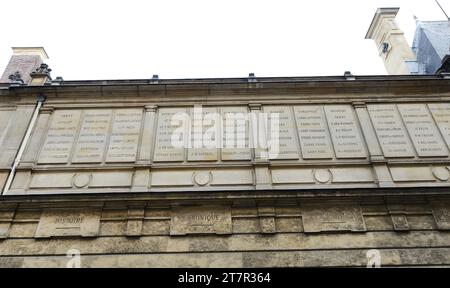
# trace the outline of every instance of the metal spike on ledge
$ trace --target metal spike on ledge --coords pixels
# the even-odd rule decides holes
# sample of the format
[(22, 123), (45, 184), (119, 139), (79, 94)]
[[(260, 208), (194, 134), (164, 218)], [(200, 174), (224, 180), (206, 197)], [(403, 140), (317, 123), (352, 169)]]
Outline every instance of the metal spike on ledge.
[(64, 81), (63, 77), (59, 76), (57, 76), (53, 81), (52, 79), (51, 85), (61, 85)]
[(159, 76), (158, 74), (154, 74), (151, 79), (150, 82), (152, 84), (158, 84), (159, 82)]
[(344, 76), (346, 80), (355, 80), (355, 76), (349, 71), (345, 71)]
[(249, 73), (248, 80), (248, 82), (257, 82), (257, 81), (256, 77), (254, 73)]

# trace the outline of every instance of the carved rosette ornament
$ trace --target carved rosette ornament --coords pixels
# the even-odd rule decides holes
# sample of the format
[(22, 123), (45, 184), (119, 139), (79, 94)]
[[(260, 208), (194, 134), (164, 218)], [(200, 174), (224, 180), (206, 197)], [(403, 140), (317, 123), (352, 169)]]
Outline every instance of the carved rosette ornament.
[(326, 183), (330, 182), (332, 179), (332, 175), (329, 169), (317, 169), (313, 171), (314, 177), (314, 179), (318, 182), (323, 184)]
[(445, 181), (449, 180), (450, 176), (450, 174), (448, 168), (449, 167), (432, 167), (431, 170), (433, 175), (436, 179), (441, 181)]
[(83, 188), (88, 186), (92, 178), (92, 173), (78, 173), (74, 174), (72, 182), (74, 188)]
[(202, 171), (198, 172), (194, 172), (193, 175), (193, 183), (199, 186), (205, 186), (211, 183), (213, 177), (211, 172), (209, 171)]

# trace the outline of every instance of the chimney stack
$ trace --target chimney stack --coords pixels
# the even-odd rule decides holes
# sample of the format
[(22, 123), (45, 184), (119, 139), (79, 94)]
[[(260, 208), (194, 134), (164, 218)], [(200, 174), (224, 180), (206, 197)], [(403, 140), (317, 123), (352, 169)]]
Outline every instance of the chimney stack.
[[(48, 59), (48, 55), (43, 47), (12, 47), (13, 53), (7, 66), (4, 71), (2, 76), (0, 79), (0, 83), (17, 83), (21, 82), (24, 84), (30, 84), (32, 81), (32, 77), (30, 74), (34, 73), (39, 72), (44, 60)], [(37, 82), (32, 84), (38, 84)]]
[(378, 8), (375, 14), (371, 24), (365, 37), (365, 39), (370, 39), (374, 40), (387, 71), (390, 75), (401, 74), (409, 74), (413, 71), (410, 71), (411, 67), (407, 63), (417, 60), (412, 50), (405, 39), (403, 31), (399, 28), (395, 20), (395, 18), (400, 8)]

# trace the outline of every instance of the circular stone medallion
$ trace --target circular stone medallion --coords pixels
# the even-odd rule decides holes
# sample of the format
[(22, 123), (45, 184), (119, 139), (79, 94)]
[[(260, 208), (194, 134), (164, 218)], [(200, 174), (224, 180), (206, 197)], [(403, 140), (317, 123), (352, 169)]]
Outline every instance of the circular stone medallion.
[(443, 167), (433, 167), (432, 170), (433, 176), (437, 179), (441, 181), (447, 181), (450, 177), (449, 170)]
[(91, 179), (91, 174), (89, 173), (82, 173), (78, 174), (78, 173), (73, 176), (73, 186), (75, 186), (77, 188), (82, 188), (88, 185)]
[(320, 183), (326, 183), (330, 181), (331, 179), (331, 174), (329, 170), (323, 169), (319, 169), (314, 171), (314, 178)]
[(212, 175), (211, 172), (195, 172), (193, 177), (194, 183), (200, 186), (204, 186), (210, 183), (212, 179)]

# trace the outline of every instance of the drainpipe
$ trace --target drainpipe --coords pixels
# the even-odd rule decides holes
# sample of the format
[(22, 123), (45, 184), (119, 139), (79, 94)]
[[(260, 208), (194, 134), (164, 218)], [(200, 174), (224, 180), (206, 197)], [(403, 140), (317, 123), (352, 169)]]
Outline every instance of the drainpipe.
[(24, 138), (21, 143), (20, 147), (15, 159), (4, 188), (2, 194), (3, 195), (4, 195), (8, 192), (10, 188), (15, 175), (16, 169), (20, 162), (23, 153), (26, 147), (32, 131), (34, 127), (41, 108), (46, 99), (45, 95), (39, 94), (37, 98), (37, 102), (34, 110), (33, 115), (29, 124)]

